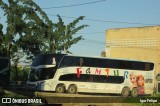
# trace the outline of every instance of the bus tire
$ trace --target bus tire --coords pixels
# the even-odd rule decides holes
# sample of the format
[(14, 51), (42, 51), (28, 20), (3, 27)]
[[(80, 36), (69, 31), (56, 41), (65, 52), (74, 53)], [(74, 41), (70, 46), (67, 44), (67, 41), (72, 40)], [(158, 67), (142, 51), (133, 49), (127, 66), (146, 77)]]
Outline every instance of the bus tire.
[(131, 91), (131, 96), (133, 97), (137, 97), (138, 95), (138, 89), (137, 88), (133, 88)]
[(72, 94), (76, 94), (77, 93), (77, 89), (76, 85), (70, 85), (68, 88), (68, 93)]
[(60, 85), (57, 85), (55, 92), (58, 93), (64, 93), (65, 91), (65, 86), (62, 84), (58, 84)]
[(124, 97), (128, 97), (130, 94), (130, 88), (128, 87), (124, 87), (122, 90), (121, 95)]

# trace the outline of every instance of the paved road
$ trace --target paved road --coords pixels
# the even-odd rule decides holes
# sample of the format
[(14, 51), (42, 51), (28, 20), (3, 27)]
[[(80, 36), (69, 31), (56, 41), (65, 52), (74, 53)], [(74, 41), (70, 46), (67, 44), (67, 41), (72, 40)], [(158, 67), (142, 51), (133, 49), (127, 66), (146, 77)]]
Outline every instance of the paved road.
[(61, 93), (57, 93), (41, 92), (37, 92), (34, 94), (38, 97), (44, 97), (46, 99), (47, 103), (51, 104), (56, 103), (111, 103), (115, 102), (120, 103), (126, 98), (122, 98), (121, 96), (101, 95), (81, 94), (73, 94)]
[[(139, 103), (140, 98), (135, 98), (129, 97), (125, 98), (119, 95), (112, 95), (96, 94), (98, 95), (94, 94), (95, 95), (91, 94), (73, 94), (61, 93), (45, 92), (31, 92), (19, 91), (15, 91), (13, 92), (18, 94), (27, 96), (29, 98), (38, 97), (42, 98), (43, 102), (45, 101), (46, 102), (49, 104), (55, 104), (59, 103), (64, 104), (78, 104), (76, 103), (85, 104), (83, 103), (91, 104), (112, 103), (131, 103), (136, 102), (134, 103)], [(8, 93), (10, 93), (9, 91)]]
[(116, 96), (114, 95), (100, 94), (72, 94), (64, 93), (60, 93), (46, 92), (36, 92), (34, 93), (38, 96), (46, 97), (44, 96), (51, 97), (122, 97), (117, 95)]

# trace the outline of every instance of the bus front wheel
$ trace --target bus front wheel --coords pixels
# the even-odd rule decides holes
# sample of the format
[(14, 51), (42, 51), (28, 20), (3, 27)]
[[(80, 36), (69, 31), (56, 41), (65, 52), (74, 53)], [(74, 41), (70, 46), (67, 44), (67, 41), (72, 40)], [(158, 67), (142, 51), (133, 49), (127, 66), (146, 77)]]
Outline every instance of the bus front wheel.
[(68, 88), (68, 93), (72, 94), (76, 94), (77, 93), (77, 89), (76, 85), (70, 85)]
[(59, 84), (61, 85), (57, 85), (55, 92), (58, 93), (64, 93), (65, 92), (65, 88), (63, 84)]
[(137, 88), (133, 88), (131, 91), (131, 96), (133, 97), (137, 97), (138, 95), (138, 89)]
[(121, 95), (124, 97), (128, 97), (130, 93), (130, 91), (129, 87), (124, 87), (122, 90)]

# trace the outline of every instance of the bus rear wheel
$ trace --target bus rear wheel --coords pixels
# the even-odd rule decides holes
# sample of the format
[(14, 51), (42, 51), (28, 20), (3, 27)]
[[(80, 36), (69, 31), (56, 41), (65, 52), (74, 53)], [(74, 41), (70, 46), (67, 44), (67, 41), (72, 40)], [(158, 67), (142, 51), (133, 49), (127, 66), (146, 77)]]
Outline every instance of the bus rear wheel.
[(133, 97), (137, 97), (138, 95), (138, 89), (137, 88), (133, 88), (131, 91), (131, 96)]
[(64, 93), (65, 92), (65, 88), (64, 85), (60, 84), (61, 85), (57, 85), (55, 92), (58, 93)]
[(68, 88), (68, 93), (72, 94), (76, 94), (77, 93), (77, 89), (76, 85), (70, 85)]
[(122, 90), (121, 95), (124, 97), (128, 97), (130, 93), (130, 91), (129, 87), (124, 87)]

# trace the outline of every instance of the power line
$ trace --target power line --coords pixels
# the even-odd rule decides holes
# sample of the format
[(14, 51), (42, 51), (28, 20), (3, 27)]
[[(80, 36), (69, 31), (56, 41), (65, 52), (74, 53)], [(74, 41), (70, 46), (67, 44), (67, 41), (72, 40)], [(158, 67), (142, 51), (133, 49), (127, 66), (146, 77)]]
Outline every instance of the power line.
[[(142, 25), (146, 25), (144, 26), (149, 25), (160, 25), (160, 24), (155, 24), (141, 23), (134, 23), (130, 22), (116, 21), (108, 21), (110, 20), (106, 21), (108, 20), (104, 20), (90, 19), (85, 19), (83, 20), (92, 21), (100, 22), (107, 23), (112, 23), (125, 24), (129, 24)], [(69, 17), (67, 18), (78, 19), (75, 17)], [(58, 15), (46, 14), (52, 16), (56, 16)], [(65, 16), (60, 16), (63, 17), (67, 17)]]
[(104, 42), (94, 40), (86, 39), (85, 39), (82, 41), (87, 41), (85, 42), (90, 43), (103, 44), (107, 44)]
[(131, 24), (144, 25), (158, 25), (156, 24), (152, 24), (140, 23), (134, 23), (121, 21), (110, 21), (102, 20), (90, 19), (85, 19), (83, 20), (94, 21), (101, 22), (114, 23), (118, 23), (122, 24), (120, 23), (127, 24)]
[(104, 31), (102, 32), (92, 32), (80, 33), (76, 33), (79, 34), (99, 34), (102, 33), (100, 34), (104, 33), (102, 34), (106, 33)]
[[(87, 47), (85, 46), (91, 47), (95, 47), (93, 48), (98, 47), (102, 47), (102, 44), (96, 44), (96, 42), (94, 46), (92, 42), (82, 42), (84, 43), (79, 42), (77, 43), (78, 45), (76, 46), (83, 46)], [(105, 46), (105, 45), (104, 44), (104, 46)]]
[(60, 8), (72, 7), (85, 5), (92, 4), (100, 2), (103, 2), (107, 0), (100, 0), (98, 1), (88, 2), (84, 3), (71, 5), (59, 6), (52, 7), (44, 8), (40, 8), (43, 9), (47, 9)]

